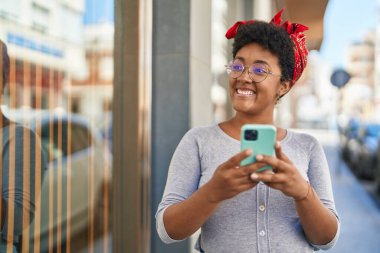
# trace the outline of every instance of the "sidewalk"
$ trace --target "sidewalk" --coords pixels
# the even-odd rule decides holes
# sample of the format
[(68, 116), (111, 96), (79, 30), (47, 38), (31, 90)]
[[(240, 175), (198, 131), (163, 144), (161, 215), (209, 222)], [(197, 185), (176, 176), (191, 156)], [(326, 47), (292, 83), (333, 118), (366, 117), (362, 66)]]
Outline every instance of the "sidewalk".
[(332, 132), (320, 131), (310, 132), (308, 129), (307, 132), (312, 134), (323, 144), (330, 168), (333, 185), (334, 195), (337, 209), (341, 219), (341, 233), (337, 245), (332, 249), (326, 252), (337, 253), (352, 253), (356, 252), (365, 253), (371, 253), (380, 252), (380, 209), (374, 200), (359, 181), (355, 177), (343, 162), (339, 159), (338, 152), (338, 136)]

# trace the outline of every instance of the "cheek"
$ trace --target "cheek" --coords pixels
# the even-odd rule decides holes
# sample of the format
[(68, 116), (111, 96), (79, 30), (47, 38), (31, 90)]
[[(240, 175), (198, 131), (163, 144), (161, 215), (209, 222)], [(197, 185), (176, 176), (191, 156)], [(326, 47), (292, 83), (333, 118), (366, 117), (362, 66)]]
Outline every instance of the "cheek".
[(268, 90), (268, 94), (270, 91), (271, 95), (272, 93), (274, 97), (276, 97), (281, 94), (282, 94), (283, 90), (284, 89), (280, 83), (276, 83), (278, 84), (272, 84), (272, 90), (271, 88), (269, 92)]
[[(234, 92), (235, 90), (236, 84), (236, 80), (231, 78), (229, 78), (229, 89), (230, 93)], [(229, 94), (231, 95), (233, 94)]]

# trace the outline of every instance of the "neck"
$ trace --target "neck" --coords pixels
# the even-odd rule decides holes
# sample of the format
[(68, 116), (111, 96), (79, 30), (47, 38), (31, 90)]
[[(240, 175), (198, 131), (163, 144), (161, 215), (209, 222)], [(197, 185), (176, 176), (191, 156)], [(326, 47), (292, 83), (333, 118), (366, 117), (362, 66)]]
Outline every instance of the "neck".
[[(227, 121), (220, 124), (219, 125), (224, 132), (230, 136), (235, 139), (240, 140), (240, 131), (241, 127), (245, 124), (267, 124), (274, 125), (274, 123), (272, 115), (269, 115), (272, 117), (264, 117), (256, 116), (248, 117), (245, 115), (240, 113), (236, 113), (234, 117)], [(283, 129), (278, 128), (277, 135), (277, 140), (281, 140), (284, 136), (284, 131), (282, 131)]]
[(256, 115), (248, 116), (245, 114), (239, 113), (237, 112), (235, 116), (230, 120), (235, 126), (239, 127), (239, 128), (245, 124), (267, 124), (274, 125), (273, 114), (263, 115)]

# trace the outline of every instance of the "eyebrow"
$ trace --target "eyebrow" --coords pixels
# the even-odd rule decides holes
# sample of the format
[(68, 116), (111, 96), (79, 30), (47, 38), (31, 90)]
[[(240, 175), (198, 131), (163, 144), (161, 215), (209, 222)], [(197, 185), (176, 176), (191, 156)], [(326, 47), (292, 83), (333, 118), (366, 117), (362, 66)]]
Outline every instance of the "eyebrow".
[[(257, 60), (252, 63), (258, 63), (266, 65), (269, 67), (270, 66), (269, 63), (263, 60)], [(245, 59), (242, 57), (238, 56), (234, 58), (240, 60), (244, 62), (245, 62)]]

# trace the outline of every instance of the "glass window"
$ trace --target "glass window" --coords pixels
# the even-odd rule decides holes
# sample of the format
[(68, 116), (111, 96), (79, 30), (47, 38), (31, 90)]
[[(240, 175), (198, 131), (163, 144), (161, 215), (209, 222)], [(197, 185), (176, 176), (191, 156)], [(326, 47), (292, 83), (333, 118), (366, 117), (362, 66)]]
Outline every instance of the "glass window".
[[(110, 195), (112, 153), (109, 147), (110, 135), (101, 131), (98, 125), (106, 125), (108, 130), (111, 126), (111, 108), (104, 103), (112, 104), (113, 74), (113, 47), (112, 38), (114, 33), (95, 33), (99, 24), (88, 24), (84, 22), (84, 15), (93, 15), (88, 10), (102, 10), (103, 6), (101, 1), (89, 1), (86, 5), (84, 0), (1, 0), (0, 9), (0, 26), (1, 54), (0, 67), (1, 71), (0, 86), (2, 90), (0, 117), (0, 142), (3, 152), (0, 159), (2, 181), (1, 224), (0, 252), (111, 252)], [(95, 61), (101, 64), (105, 72), (91, 66)], [(108, 27), (113, 27), (113, 19), (109, 19)], [(90, 44), (89, 37), (99, 43)], [(113, 1), (109, 7), (113, 10)], [(6, 193), (14, 191), (14, 195)], [(105, 75), (107, 80), (103, 81)]]
[(92, 138), (91, 132), (90, 131), (89, 126), (81, 125), (73, 123), (71, 123), (72, 138), (76, 140), (75, 142), (71, 142), (71, 154), (76, 154), (74, 153), (79, 152), (91, 147), (92, 143), (93, 143)]

